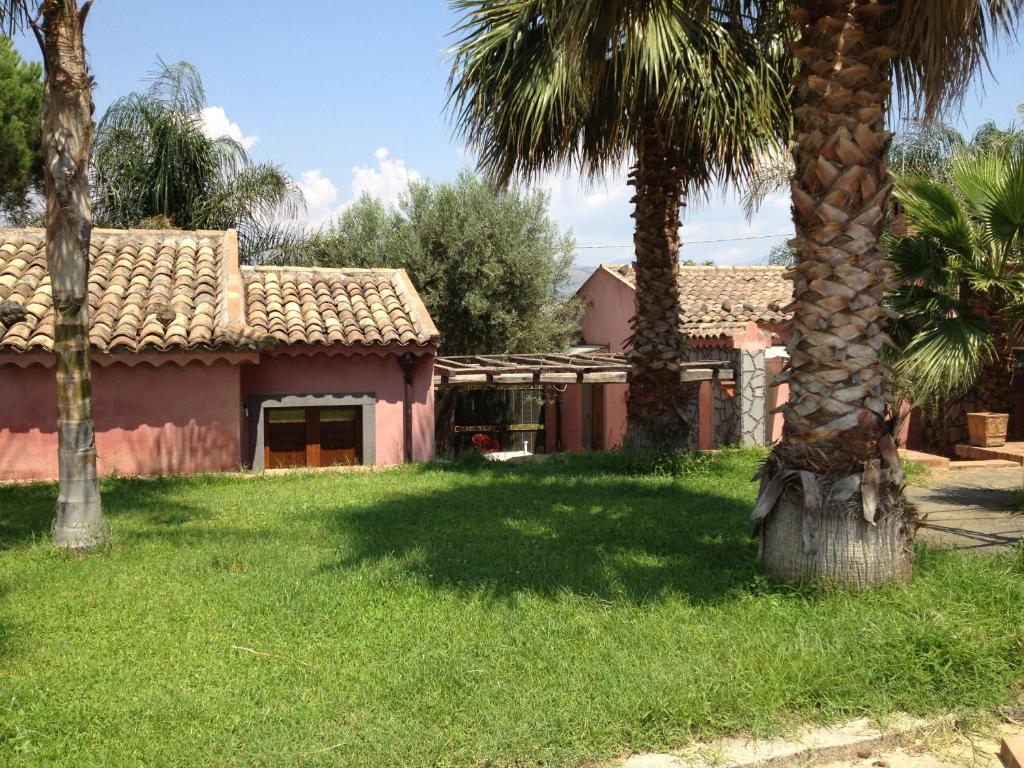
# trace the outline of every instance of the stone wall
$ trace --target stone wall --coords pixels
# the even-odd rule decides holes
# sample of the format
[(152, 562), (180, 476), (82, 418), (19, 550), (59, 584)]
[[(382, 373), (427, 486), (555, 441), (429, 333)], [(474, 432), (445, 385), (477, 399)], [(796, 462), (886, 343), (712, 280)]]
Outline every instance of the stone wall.
[[(769, 444), (766, 394), (767, 380), (765, 354), (763, 349), (746, 350), (723, 347), (690, 347), (687, 360), (691, 362), (711, 360), (730, 362), (733, 368), (735, 379), (735, 394), (731, 395), (716, 382), (712, 388), (714, 416), (714, 446), (740, 445), (745, 446)], [(692, 425), (692, 444), (696, 447), (698, 415), (698, 400), (696, 386), (687, 408), (687, 417)]]
[(767, 432), (767, 382), (765, 352), (762, 348), (752, 350), (735, 350), (734, 355), (734, 370), (738, 371), (736, 392), (737, 408), (739, 412), (737, 442), (742, 446), (763, 446), (769, 442)]

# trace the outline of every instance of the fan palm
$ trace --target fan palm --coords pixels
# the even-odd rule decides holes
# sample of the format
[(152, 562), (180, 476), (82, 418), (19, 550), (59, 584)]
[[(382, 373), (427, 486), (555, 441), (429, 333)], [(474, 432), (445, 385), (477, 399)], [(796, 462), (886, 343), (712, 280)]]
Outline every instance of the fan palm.
[(774, 146), (788, 124), (785, 91), (778, 72), (787, 59), (767, 16), (753, 24), (729, 3), (660, 0), (552, 2), (544, 0), (455, 0), (454, 7), (462, 13), (449, 88), (456, 121), (470, 145), (478, 149), (481, 167), (504, 182), (515, 176), (527, 179), (570, 165), (592, 179), (631, 160), (630, 184), (634, 187), (635, 251), (637, 284), (626, 444), (633, 447), (678, 446), (686, 441), (688, 427), (681, 414), (685, 394), (678, 371), (687, 349), (679, 318), (679, 215), (689, 196), (706, 190), (713, 182), (744, 177), (761, 151)]
[(58, 392), (58, 418), (59, 490), (53, 532), (55, 546), (82, 551), (100, 546), (106, 535), (96, 471), (96, 456), (91, 401), (91, 379), (88, 334), (87, 270), (92, 220), (89, 196), (89, 164), (93, 133), (92, 80), (86, 64), (83, 31), (91, 1), (79, 7), (76, 0), (0, 0), (0, 30), (12, 34), (28, 23), (36, 37), (43, 55), (45, 82), (42, 131), (46, 192), (46, 255), (55, 312), (54, 337)]
[(198, 71), (185, 61), (170, 65), (161, 62), (147, 90), (120, 98), (109, 107), (98, 126), (93, 161), (96, 220), (105, 227), (128, 228), (159, 216), (184, 229), (238, 229), (241, 258), (250, 259), (275, 246), (278, 236), (287, 236), (276, 223), (281, 216), (291, 218), (304, 208), (301, 192), (284, 171), (270, 164), (251, 164), (241, 143), (227, 137), (210, 138), (204, 131), (201, 113), (205, 105), (205, 92)]
[(887, 172), (886, 156), (892, 134), (885, 128), (892, 87), (927, 118), (963, 94), (972, 75), (984, 63), (991, 36), (1015, 31), (1023, 7), (1013, 0), (889, 0), (785, 0), (799, 34), (791, 50), (800, 67), (794, 81), (794, 178), (792, 189), (797, 261), (791, 272), (795, 291), (789, 402), (784, 408), (785, 435), (762, 470), (762, 491), (753, 515), (761, 540), (761, 563), (769, 574), (782, 577), (816, 578), (861, 587), (891, 580), (909, 580), (912, 568), (914, 524), (912, 510), (903, 497), (901, 472), (887, 412), (882, 355), (888, 311), (883, 301), (892, 281), (892, 267), (879, 246), (892, 184)]
[(899, 315), (893, 335), (903, 349), (895, 367), (914, 386), (916, 396), (924, 401), (957, 398), (977, 383), (980, 409), (1006, 413), (1013, 406), (1014, 340), (1024, 303), (1024, 155), (995, 150), (959, 154), (948, 166), (948, 182), (922, 175), (900, 178), (894, 194), (902, 209), (909, 234), (887, 237), (886, 245), (900, 286), (888, 299)]

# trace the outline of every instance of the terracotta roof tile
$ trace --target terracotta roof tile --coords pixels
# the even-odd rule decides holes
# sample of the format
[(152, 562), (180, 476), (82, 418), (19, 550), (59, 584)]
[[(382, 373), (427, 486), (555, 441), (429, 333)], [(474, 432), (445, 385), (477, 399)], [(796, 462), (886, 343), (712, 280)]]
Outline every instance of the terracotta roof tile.
[[(88, 287), (90, 306), (90, 343), (98, 352), (191, 351), (216, 348), (255, 349), (280, 343), (298, 345), (380, 345), (437, 344), (438, 333), (404, 270), (320, 269), (281, 267), (238, 268), (232, 233), (128, 230), (93, 230)], [(54, 316), (42, 229), (0, 229), (0, 301), (11, 300), (26, 308), (26, 317), (6, 328), (0, 324), (0, 352), (52, 351)]]
[(346, 345), (432, 344), (438, 341), (438, 332), (403, 270), (381, 269), (340, 269), (281, 267), (242, 267), (246, 290), (247, 319), (253, 329), (270, 335), (283, 344)]
[[(226, 232), (132, 231), (94, 230), (91, 241), (88, 286), (90, 309), (90, 343), (99, 352), (177, 351), (210, 348), (254, 349), (261, 345), (262, 338), (219, 309), (225, 300), (228, 261), (237, 256), (227, 253)], [(0, 352), (52, 351), (54, 317), (50, 284), (45, 257), (45, 232), (40, 229), (0, 229), (0, 301), (11, 300), (24, 306), (29, 315), (7, 328), (0, 326)], [(166, 324), (157, 314), (170, 311), (175, 314)]]
[[(682, 266), (679, 281), (681, 304), (680, 317), (688, 334), (695, 337), (706, 338), (730, 334), (742, 329), (747, 322), (764, 323), (780, 323), (789, 319), (792, 315), (783, 311), (793, 298), (793, 283), (784, 276), (786, 268), (765, 266), (712, 267), (704, 266)], [(635, 275), (632, 265), (606, 264), (601, 266), (635, 287)]]

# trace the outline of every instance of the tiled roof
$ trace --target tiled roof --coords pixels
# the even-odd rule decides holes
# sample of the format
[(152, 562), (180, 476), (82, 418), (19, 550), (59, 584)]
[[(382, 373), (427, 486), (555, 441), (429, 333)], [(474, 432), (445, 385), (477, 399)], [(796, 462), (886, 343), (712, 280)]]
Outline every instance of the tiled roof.
[[(99, 352), (129, 352), (258, 347), (260, 339), (229, 313), (229, 265), (237, 256), (228, 252), (231, 246), (226, 232), (187, 232), (172, 230), (94, 230), (91, 240), (88, 286), (90, 309), (90, 343)], [(0, 229), (0, 301), (12, 301), (23, 306), (27, 314), (22, 320), (0, 328), (0, 351), (53, 351), (54, 318), (51, 289), (45, 256), (45, 232), (41, 229)]]
[[(227, 350), (251, 350), (279, 344), (436, 344), (438, 333), (404, 270), (346, 270), (278, 268), (239, 268), (236, 232), (157, 230), (94, 230), (91, 239), (89, 279), (90, 343), (97, 352), (137, 352)], [(47, 352), (53, 349), (54, 316), (43, 229), (0, 229), (0, 302), (10, 301), (18, 311), (0, 316), (0, 352)]]
[[(792, 316), (783, 310), (793, 301), (793, 284), (784, 275), (786, 267), (756, 266), (681, 266), (679, 282), (681, 305), (681, 320), (690, 336), (705, 338), (731, 334), (743, 328), (748, 321), (763, 324), (781, 323)], [(635, 288), (636, 282), (632, 265), (606, 264), (601, 266)]]
[(283, 344), (322, 345), (339, 344), (343, 345), (424, 344), (438, 343), (438, 333), (404, 270), (384, 269), (307, 269), (295, 267), (256, 267), (243, 269), (246, 291), (247, 319), (252, 328), (270, 335)]

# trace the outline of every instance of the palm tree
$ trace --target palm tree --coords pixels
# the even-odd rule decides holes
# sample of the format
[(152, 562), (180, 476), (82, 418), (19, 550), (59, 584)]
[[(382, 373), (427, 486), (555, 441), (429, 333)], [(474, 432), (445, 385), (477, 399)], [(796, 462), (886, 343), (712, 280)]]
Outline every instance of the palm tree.
[(784, 407), (785, 435), (762, 469), (762, 491), (752, 516), (761, 538), (761, 566), (771, 575), (786, 578), (814, 578), (858, 587), (911, 578), (915, 517), (902, 492), (902, 477), (887, 408), (882, 354), (889, 310), (883, 303), (892, 278), (892, 266), (879, 246), (892, 185), (887, 173), (886, 156), (891, 136), (885, 125), (893, 84), (905, 104), (915, 103), (926, 118), (963, 94), (972, 75), (984, 61), (991, 35), (1015, 31), (1022, 5), (1011, 0), (892, 0), (785, 0), (799, 34), (791, 49), (799, 65), (793, 96), (795, 174), (792, 189), (798, 259), (792, 271), (795, 291), (789, 403)]
[(586, 0), (564, 5), (536, 0), (455, 0), (454, 7), (462, 13), (449, 85), (450, 103), (461, 132), (478, 153), (480, 166), (503, 183), (514, 177), (529, 179), (571, 164), (592, 179), (625, 162), (632, 162), (629, 183), (634, 187), (635, 251), (637, 283), (626, 445), (643, 449), (684, 446), (688, 431), (681, 407), (688, 394), (679, 380), (679, 363), (685, 359), (686, 341), (679, 327), (679, 215), (691, 194), (704, 192), (712, 182), (744, 177), (758, 154), (775, 144), (788, 125), (785, 91), (778, 73), (786, 57), (766, 16), (753, 25), (730, 3), (636, 0), (625, 2)]
[[(1015, 123), (1004, 129), (990, 121), (981, 125), (969, 140), (954, 125), (936, 120), (909, 119), (903, 130), (895, 134), (887, 154), (887, 165), (891, 171), (901, 175), (917, 173), (947, 180), (947, 167), (955, 156), (967, 150), (994, 150), (1006, 152), (1015, 151), (1024, 146), (1024, 132)], [(794, 172), (792, 154), (779, 152), (767, 155), (759, 159), (742, 192), (742, 202), (746, 216), (751, 219), (769, 195), (790, 191)], [(1024, 113), (1024, 104), (1017, 107), (1018, 113)]]
[(1014, 341), (1024, 305), (1024, 154), (1018, 151), (1005, 152), (1002, 141), (994, 149), (966, 151), (946, 163), (946, 180), (921, 175), (899, 178), (894, 196), (900, 204), (908, 234), (887, 236), (885, 244), (901, 286), (888, 299), (899, 315), (892, 334), (903, 349), (896, 362), (897, 371), (912, 384), (916, 397), (925, 402), (955, 399), (977, 384), (980, 410), (1008, 413), (1013, 405)]
[(215, 229), (238, 228), (240, 256), (249, 261), (287, 240), (288, 231), (277, 223), (280, 217), (292, 218), (305, 207), (300, 190), (283, 170), (270, 164), (250, 164), (243, 146), (229, 137), (209, 138), (204, 131), (201, 112), (207, 103), (199, 72), (185, 61), (170, 66), (161, 61), (147, 91), (119, 98), (107, 109), (98, 127), (93, 160), (96, 220), (103, 226), (125, 228), (163, 221), (169, 226), (191, 229)]
[(92, 80), (85, 61), (83, 29), (91, 2), (78, 6), (77, 0), (43, 0), (35, 4), (24, 0), (0, 0), (0, 29), (12, 34), (27, 22), (37, 38), (44, 60), (45, 85), (42, 134), (46, 190), (46, 255), (56, 316), (54, 350), (57, 362), (58, 412), (59, 491), (52, 537), (57, 548), (84, 550), (100, 547), (107, 535), (96, 471), (96, 456), (92, 413), (88, 314), (87, 275), (92, 220), (89, 193), (89, 163), (93, 132)]

